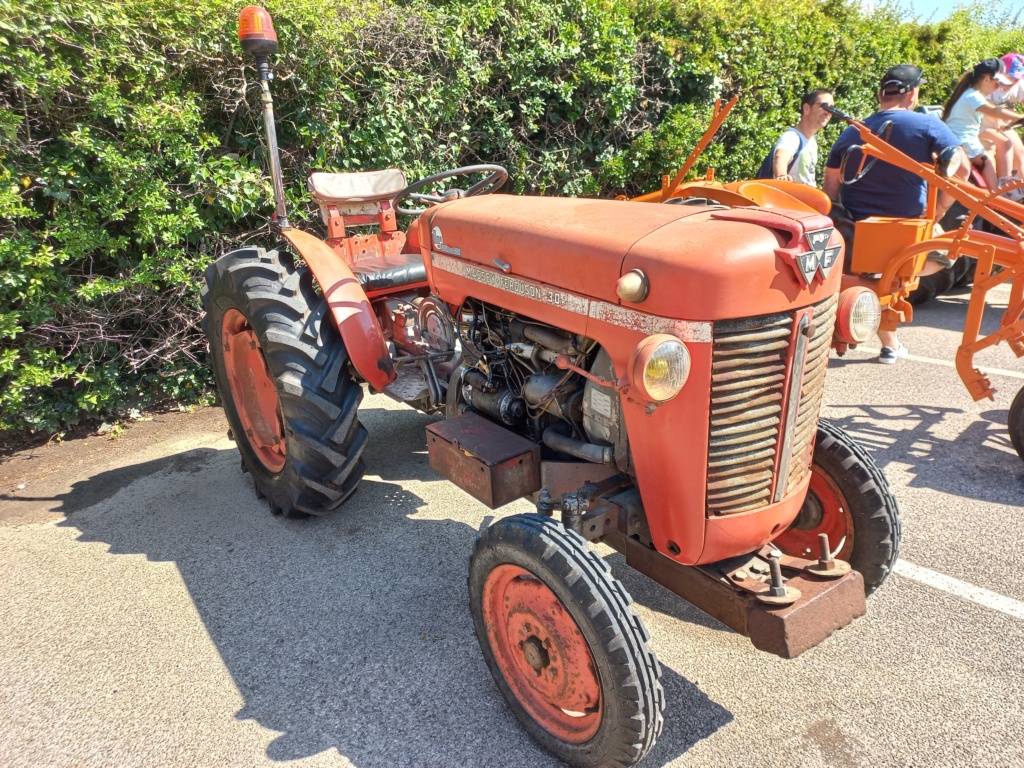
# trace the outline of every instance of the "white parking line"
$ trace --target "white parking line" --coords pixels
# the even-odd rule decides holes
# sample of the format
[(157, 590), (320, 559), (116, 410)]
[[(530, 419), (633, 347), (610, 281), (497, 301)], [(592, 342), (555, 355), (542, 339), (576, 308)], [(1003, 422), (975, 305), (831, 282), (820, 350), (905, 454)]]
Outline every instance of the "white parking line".
[[(979, 369), (985, 374), (989, 374), (1009, 377), (1019, 379), (1024, 379), (1024, 373), (1018, 371), (1014, 371), (1003, 369), (983, 367)], [(930, 363), (956, 369), (955, 362), (910, 354), (906, 359), (914, 361)], [(880, 354), (880, 349), (860, 345), (855, 351), (861, 351), (875, 355)]]
[(951, 594), (964, 598), (975, 603), (1019, 619), (1024, 619), (1024, 603), (980, 587), (975, 586), (959, 580), (900, 559), (894, 567), (894, 572), (904, 577)]

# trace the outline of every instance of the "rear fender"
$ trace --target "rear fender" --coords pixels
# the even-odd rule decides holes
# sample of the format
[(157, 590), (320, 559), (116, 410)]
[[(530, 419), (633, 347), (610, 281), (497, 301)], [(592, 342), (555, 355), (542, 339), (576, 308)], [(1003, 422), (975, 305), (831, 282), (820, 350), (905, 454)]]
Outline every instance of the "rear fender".
[(280, 231), (305, 261), (317, 280), (328, 303), (334, 323), (340, 334), (355, 370), (375, 389), (381, 392), (395, 377), (393, 363), (380, 326), (365, 293), (351, 270), (334, 250), (319, 238), (297, 229), (289, 228)]
[(765, 179), (763, 180), (744, 180), (728, 184), (724, 187), (748, 198), (757, 206), (768, 208), (784, 208), (794, 210), (808, 210), (828, 215), (832, 206), (832, 202), (825, 193), (818, 189), (802, 183), (775, 179)]

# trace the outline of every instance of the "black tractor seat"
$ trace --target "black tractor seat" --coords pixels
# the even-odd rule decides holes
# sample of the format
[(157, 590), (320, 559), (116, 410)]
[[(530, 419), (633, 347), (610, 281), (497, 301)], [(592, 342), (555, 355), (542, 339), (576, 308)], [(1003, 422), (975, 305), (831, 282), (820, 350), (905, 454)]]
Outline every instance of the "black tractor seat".
[(364, 291), (368, 293), (419, 283), (424, 283), (427, 279), (426, 271), (421, 254), (402, 253), (398, 257), (361, 259), (352, 266), (352, 270)]

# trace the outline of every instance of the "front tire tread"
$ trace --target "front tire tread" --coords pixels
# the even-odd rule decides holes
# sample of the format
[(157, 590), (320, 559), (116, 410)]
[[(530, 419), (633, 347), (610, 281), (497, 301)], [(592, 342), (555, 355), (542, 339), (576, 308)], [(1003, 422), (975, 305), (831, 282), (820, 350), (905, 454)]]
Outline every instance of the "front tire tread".
[[(882, 471), (867, 451), (845, 431), (825, 419), (820, 419), (815, 452), (822, 451), (833, 457), (846, 472), (861, 498), (860, 503), (873, 512), (861, 516), (861, 528), (854, 537), (854, 549), (850, 559), (851, 565), (863, 575), (866, 593), (870, 595), (887, 580), (898, 559), (902, 530), (897, 502)], [(850, 504), (858, 503), (856, 499), (847, 499)]]
[[(612, 576), (609, 564), (590, 550), (584, 539), (552, 519), (526, 513), (503, 519), (483, 531), (478, 538), (470, 563), (469, 585), (475, 625), (491, 673), (516, 716), (535, 740), (569, 764), (580, 766), (610, 766), (622, 768), (634, 765), (650, 751), (663, 727), (664, 693), (660, 683), (661, 667), (648, 644), (650, 635), (639, 616), (631, 609), (632, 599), (620, 582)], [(489, 652), (487, 637), (476, 602), (490, 566), (512, 561), (528, 569), (529, 564), (494, 555), (508, 549), (521, 551), (538, 560), (569, 592), (576, 607), (591, 620), (591, 628), (603, 647), (590, 652), (603, 652), (611, 666), (612, 680), (603, 685), (607, 718), (610, 711), (619, 711), (619, 718), (606, 729), (604, 722), (597, 736), (582, 745), (572, 745), (556, 740), (522, 709)], [(604, 750), (598, 754), (588, 753), (587, 747), (603, 735)], [(614, 692), (615, 702), (609, 702), (609, 690)]]

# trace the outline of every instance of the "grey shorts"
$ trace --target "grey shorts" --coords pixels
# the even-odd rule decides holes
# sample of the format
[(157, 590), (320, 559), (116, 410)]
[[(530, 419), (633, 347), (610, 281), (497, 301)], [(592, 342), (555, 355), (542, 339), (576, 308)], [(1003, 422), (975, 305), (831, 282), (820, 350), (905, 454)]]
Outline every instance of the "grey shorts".
[(944, 268), (948, 268), (953, 266), (954, 260), (948, 258), (947, 253), (942, 251), (930, 251), (927, 255), (927, 259), (940, 265)]

